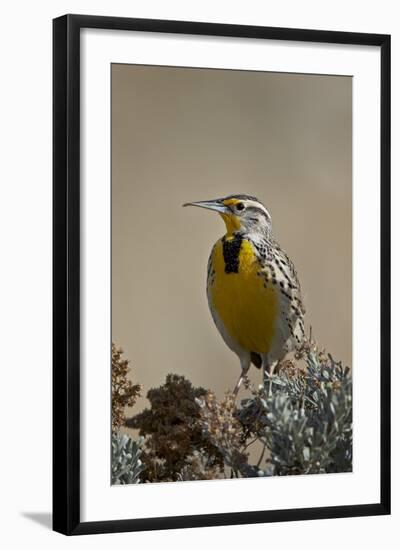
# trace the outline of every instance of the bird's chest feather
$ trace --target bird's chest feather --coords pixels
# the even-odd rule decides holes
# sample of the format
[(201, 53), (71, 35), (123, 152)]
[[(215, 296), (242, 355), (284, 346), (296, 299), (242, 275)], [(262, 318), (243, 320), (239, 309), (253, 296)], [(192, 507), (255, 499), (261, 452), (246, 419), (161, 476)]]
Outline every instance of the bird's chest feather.
[(275, 332), (279, 303), (279, 297), (275, 287), (271, 285), (266, 285), (264, 277), (258, 275), (261, 268), (251, 242), (239, 236), (222, 239), (215, 247), (212, 260), (213, 280), (210, 290), (210, 296), (212, 304), (230, 335), (245, 349), (262, 353), (268, 353)]

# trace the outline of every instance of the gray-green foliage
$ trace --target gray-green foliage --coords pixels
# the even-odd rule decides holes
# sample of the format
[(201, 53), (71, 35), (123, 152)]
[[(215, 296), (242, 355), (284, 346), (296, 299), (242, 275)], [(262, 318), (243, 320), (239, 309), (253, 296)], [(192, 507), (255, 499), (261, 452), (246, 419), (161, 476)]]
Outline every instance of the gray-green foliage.
[(139, 439), (137, 442), (125, 434), (117, 433), (112, 433), (112, 484), (134, 484), (140, 482), (139, 476), (145, 468), (140, 459), (142, 452), (141, 447), (143, 440)]
[[(270, 455), (266, 469), (262, 470), (253, 467), (253, 475), (282, 475), (316, 473), (347, 472), (352, 470), (352, 385), (349, 369), (343, 367), (329, 356), (322, 358), (316, 350), (311, 348), (305, 354), (306, 370), (301, 376), (290, 376), (283, 368), (281, 373), (273, 376), (271, 391), (269, 391), (270, 380), (251, 398), (243, 401), (238, 413), (238, 418), (244, 426), (266, 445)], [(255, 426), (254, 418), (258, 419)]]

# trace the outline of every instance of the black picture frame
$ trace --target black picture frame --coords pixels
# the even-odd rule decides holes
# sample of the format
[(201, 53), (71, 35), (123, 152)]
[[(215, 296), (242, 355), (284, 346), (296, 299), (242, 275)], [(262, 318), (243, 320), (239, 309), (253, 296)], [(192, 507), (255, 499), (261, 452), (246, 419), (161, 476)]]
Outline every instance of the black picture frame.
[[(77, 15), (66, 15), (53, 20), (53, 221), (53, 307), (53, 530), (67, 535), (71, 535), (225, 525), (380, 515), (390, 514), (390, 35), (385, 35), (208, 23)], [(227, 37), (267, 39), (370, 46), (379, 46), (381, 53), (381, 237), (381, 352), (380, 391), (381, 409), (380, 474), (381, 493), (379, 502), (359, 505), (244, 512), (90, 522), (81, 522), (80, 517), (80, 31), (85, 28), (110, 29)]]

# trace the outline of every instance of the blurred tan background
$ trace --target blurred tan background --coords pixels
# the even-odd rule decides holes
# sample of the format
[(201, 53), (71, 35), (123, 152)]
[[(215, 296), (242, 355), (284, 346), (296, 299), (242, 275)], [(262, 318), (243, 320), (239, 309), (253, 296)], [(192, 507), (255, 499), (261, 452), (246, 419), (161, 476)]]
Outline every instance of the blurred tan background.
[[(183, 374), (195, 385), (202, 385), (215, 391), (220, 396), (234, 385), (239, 374), (239, 360), (225, 345), (213, 324), (208, 308), (205, 289), (207, 262), (212, 245), (224, 232), (224, 224), (217, 214), (200, 209), (181, 208), (184, 202), (221, 197), (236, 192), (256, 195), (270, 211), (277, 240), (295, 262), (301, 283), (307, 311), (306, 326), (312, 325), (314, 337), (336, 357), (351, 366), (352, 344), (351, 340), (352, 176), (352, 80), (348, 77), (120, 65), (112, 65), (112, 337), (131, 361), (135, 380), (144, 385), (144, 396), (149, 388), (162, 384), (168, 372)], [(253, 367), (250, 377), (258, 384), (261, 374)], [(147, 403), (144, 397), (135, 406), (137, 412)]]

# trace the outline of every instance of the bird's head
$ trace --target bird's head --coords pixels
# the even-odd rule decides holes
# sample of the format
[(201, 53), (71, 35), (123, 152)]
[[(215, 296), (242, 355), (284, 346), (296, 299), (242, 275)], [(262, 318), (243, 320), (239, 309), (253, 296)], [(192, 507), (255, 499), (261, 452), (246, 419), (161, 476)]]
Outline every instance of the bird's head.
[(182, 206), (195, 206), (212, 210), (219, 213), (224, 220), (228, 235), (236, 232), (253, 233), (270, 233), (272, 229), (271, 217), (265, 206), (256, 198), (252, 196), (242, 194), (238, 194), (212, 200), (186, 203)]

